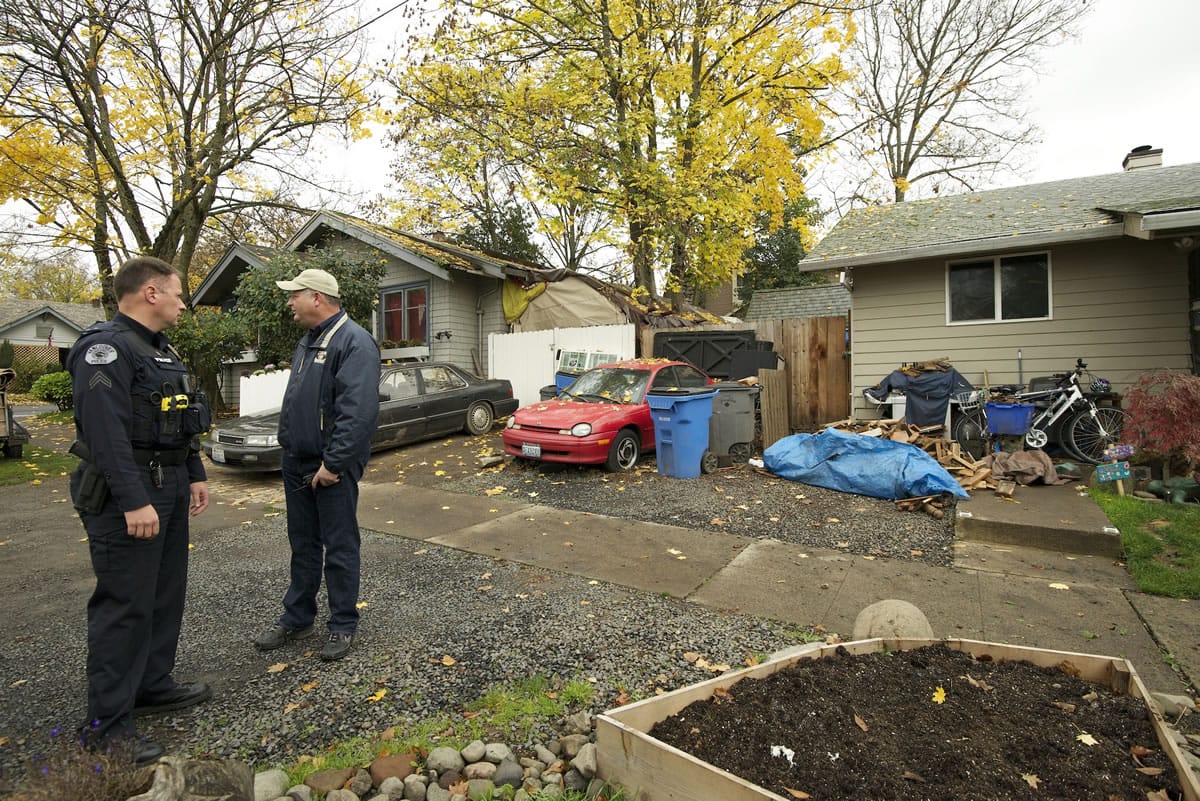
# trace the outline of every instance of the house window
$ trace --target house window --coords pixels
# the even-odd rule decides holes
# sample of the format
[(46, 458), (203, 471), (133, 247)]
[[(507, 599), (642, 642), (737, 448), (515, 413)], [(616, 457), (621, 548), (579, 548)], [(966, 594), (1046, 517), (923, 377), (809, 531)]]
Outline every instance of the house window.
[(416, 285), (384, 290), (382, 297), (383, 332), (381, 339), (405, 343), (411, 346), (428, 345), (428, 285)]
[(1001, 257), (949, 265), (947, 283), (949, 323), (1011, 320), (1045, 319), (1050, 317), (1050, 273), (1048, 252)]

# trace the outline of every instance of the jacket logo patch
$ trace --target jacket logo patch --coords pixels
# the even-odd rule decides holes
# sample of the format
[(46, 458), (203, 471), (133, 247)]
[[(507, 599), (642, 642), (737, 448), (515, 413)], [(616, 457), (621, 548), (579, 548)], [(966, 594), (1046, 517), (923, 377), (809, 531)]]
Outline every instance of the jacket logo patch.
[(92, 376), (89, 382), (89, 389), (94, 389), (98, 386), (102, 386), (106, 388), (112, 388), (112, 382), (106, 373), (96, 372)]
[(111, 363), (116, 361), (118, 357), (118, 352), (111, 344), (101, 343), (89, 347), (85, 355), (85, 361), (90, 364), (97, 365), (102, 365)]
[(173, 359), (169, 357), (154, 357), (156, 362), (169, 364), (173, 363)]
[(326, 355), (327, 355), (325, 350), (320, 350), (315, 356), (314, 360), (314, 364), (324, 364), (326, 360)]

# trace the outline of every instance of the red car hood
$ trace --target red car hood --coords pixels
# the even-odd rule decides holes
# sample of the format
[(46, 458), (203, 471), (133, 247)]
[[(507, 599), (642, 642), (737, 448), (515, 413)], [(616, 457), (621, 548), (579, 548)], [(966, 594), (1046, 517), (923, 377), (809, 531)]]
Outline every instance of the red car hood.
[(517, 410), (513, 416), (517, 424), (563, 430), (567, 430), (577, 423), (585, 422), (590, 423), (595, 431), (601, 431), (619, 428), (636, 415), (647, 408), (645, 403), (635, 404), (599, 403), (558, 400), (549, 400), (532, 404)]

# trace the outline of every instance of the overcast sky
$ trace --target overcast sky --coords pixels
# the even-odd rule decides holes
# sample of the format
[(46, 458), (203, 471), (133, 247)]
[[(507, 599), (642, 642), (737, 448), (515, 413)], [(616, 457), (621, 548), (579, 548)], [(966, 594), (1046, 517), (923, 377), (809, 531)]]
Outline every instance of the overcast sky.
[[(1032, 119), (1041, 128), (1042, 142), (1027, 154), (1028, 163), (1018, 175), (999, 174), (994, 187), (1119, 172), (1124, 155), (1139, 144), (1163, 148), (1164, 166), (1200, 162), (1200, 49), (1195, 40), (1200, 30), (1200, 0), (1090, 0), (1091, 10), (1081, 25), (1080, 36), (1047, 52), (1042, 77), (1036, 81), (1030, 99)], [(386, 190), (388, 171), (380, 167), (393, 159), (378, 137), (347, 150), (335, 145), (328, 150), (324, 167), (348, 185), (364, 191), (367, 197)], [(376, 37), (391, 38), (387, 19), (376, 26)]]
[(1200, 0), (1098, 0), (1083, 24), (1080, 38), (1054, 48), (1047, 56), (1045, 73), (1034, 89), (1032, 114), (1042, 131), (1043, 143), (1034, 150), (1026, 177), (1004, 177), (1003, 184), (1047, 181), (1121, 171), (1121, 160), (1134, 146), (1147, 145), (1163, 148), (1163, 165), (1200, 162), (1200, 50), (1195, 39), (1200, 30)]

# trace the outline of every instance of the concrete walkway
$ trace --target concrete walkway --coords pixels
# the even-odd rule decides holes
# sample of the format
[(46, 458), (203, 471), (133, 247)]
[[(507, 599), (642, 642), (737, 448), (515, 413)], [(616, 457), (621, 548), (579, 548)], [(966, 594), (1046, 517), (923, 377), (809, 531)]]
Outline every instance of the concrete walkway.
[[(362, 485), (359, 522), (365, 527), (498, 558), (611, 582), (647, 592), (663, 593), (707, 606), (815, 626), (849, 637), (858, 611), (875, 601), (892, 598), (911, 601), (925, 612), (937, 636), (969, 638), (1128, 658), (1151, 691), (1174, 693), (1193, 691), (1200, 682), (1200, 614), (1195, 603), (1137, 594), (1123, 566), (1111, 556), (1079, 554), (1078, 534), (1068, 536), (1072, 546), (1057, 551), (1012, 544), (959, 541), (953, 569), (805, 548), (766, 538), (753, 539), (391, 483)], [(1070, 487), (1024, 488), (996, 514), (1031, 515), (1035, 504), (1045, 504), (1039, 519), (1067, 529), (1106, 520), (1093, 502)], [(960, 508), (986, 519), (991, 503), (978, 496)]]

